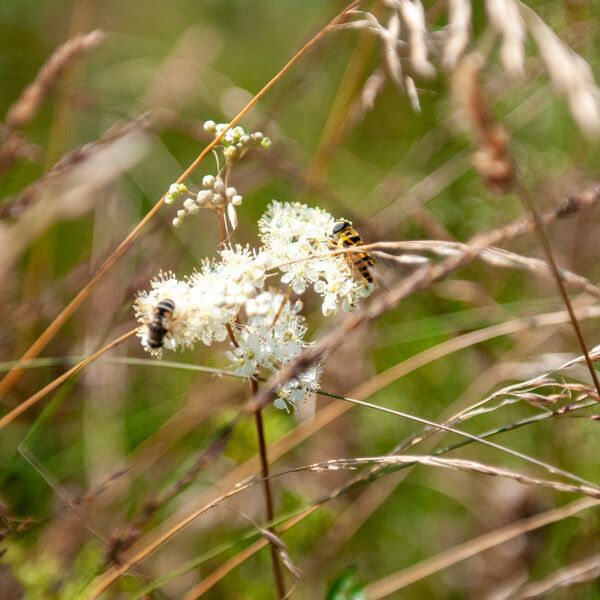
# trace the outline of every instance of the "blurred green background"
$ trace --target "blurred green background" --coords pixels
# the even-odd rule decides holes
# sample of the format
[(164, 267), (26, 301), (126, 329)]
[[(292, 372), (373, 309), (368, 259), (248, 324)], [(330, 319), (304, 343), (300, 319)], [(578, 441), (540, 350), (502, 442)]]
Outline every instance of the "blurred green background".
[[(36, 210), (2, 217), (0, 231), (7, 243), (0, 281), (3, 300), (0, 354), (4, 371), (25, 351), (206, 144), (202, 120), (228, 121), (343, 4), (336, 2), (253, 2), (241, 0), (157, 2), (7, 1), (0, 3), (0, 115), (7, 111), (56, 48), (70, 37), (99, 28), (109, 33), (105, 42), (65, 70), (24, 132), (30, 146), (0, 178), (0, 196), (12, 204), (68, 152), (95, 141), (143, 113), (160, 117), (160, 125), (132, 144), (128, 160), (117, 154), (114, 175), (103, 162), (53, 181), (30, 202)], [(176, 480), (248, 395), (247, 386), (235, 380), (159, 366), (150, 360), (144, 366), (106, 361), (93, 365), (2, 431), (0, 500), (7, 534), (0, 573), (0, 596), (7, 598), (79, 598), (102, 565), (105, 539), (138, 512), (144, 501)], [(256, 245), (256, 221), (272, 199), (304, 202), (352, 219), (366, 240), (466, 239), (524, 214), (516, 196), (492, 196), (470, 165), (470, 138), (459, 125), (447, 77), (418, 80), (421, 113), (388, 81), (369, 111), (347, 130), (328, 155), (323, 144), (344, 126), (334, 115), (345, 97), (355, 98), (368, 76), (382, 63), (379, 39), (367, 33), (350, 30), (330, 33), (277, 84), (241, 124), (273, 138), (271, 151), (250, 153), (232, 173), (233, 183), (244, 195), (237, 240)], [(291, 556), (305, 574), (292, 597), (317, 598), (352, 565), (360, 582), (371, 582), (492, 529), (572, 500), (572, 496), (495, 478), (421, 467), (410, 470), (404, 480), (391, 474), (328, 503), (284, 536)], [(513, 319), (562, 310), (553, 280), (478, 262), (406, 302), (348, 341), (327, 363), (322, 388), (347, 393), (371, 376), (460, 334)], [(546, 209), (597, 179), (599, 148), (580, 134), (564, 102), (555, 96), (536, 50), (528, 44), (525, 80), (510, 81), (498, 63), (497, 42), (488, 25), (482, 3), (474, 2), (474, 42), (489, 58), (482, 75), (496, 115), (513, 134), (512, 150), (519, 169), (539, 208)], [(5, 413), (64, 371), (63, 357), (84, 356), (133, 327), (132, 299), (162, 269), (184, 276), (215, 250), (220, 240), (214, 214), (188, 220), (177, 232), (169, 226), (176, 208), (164, 207), (130, 250), (41, 354), (56, 361), (28, 371), (3, 400)], [(508, 382), (529, 378), (579, 351), (568, 324), (503, 335), (427, 363), (367, 400), (439, 421)], [(396, 598), (484, 598), (519, 578), (535, 579), (600, 550), (598, 512), (588, 511), (470, 559), (395, 594)], [(239, 514), (217, 506), (143, 563), (142, 580), (129, 575), (113, 588), (114, 597), (136, 597), (144, 584), (163, 576), (171, 579), (155, 597), (177, 598), (248, 543), (243, 537), (253, 527)], [(356, 407), (285, 454), (272, 468), (277, 471), (332, 458), (380, 454), (419, 429), (415, 424)], [(555, 419), (502, 435), (497, 441), (594, 481), (599, 479), (597, 423), (587, 418)], [(553, 1), (528, 3), (599, 73), (598, 2)], [(599, 210), (593, 209), (550, 227), (551, 242), (561, 265), (597, 282)], [(154, 517), (146, 531), (191, 510), (210, 487), (257, 451), (253, 422), (242, 422), (223, 456)], [(352, 477), (352, 473), (296, 473), (276, 480), (277, 514), (292, 513)], [(274, 598), (268, 551), (262, 550), (207, 593), (210, 598)], [(540, 409), (521, 402), (475, 419), (464, 428), (476, 433), (534, 414)], [(481, 445), (471, 445), (455, 455), (530, 472), (533, 468)], [(216, 367), (225, 366), (221, 348), (201, 348), (164, 359)], [(265, 415), (269, 442), (276, 440), (299, 425), (294, 416), (269, 408)], [(261, 494), (251, 491), (227, 503), (259, 523), (264, 520)], [(123, 464), (129, 469), (92, 501), (70, 510), (64, 503), (94, 489)], [(304, 304), (313, 339), (329, 327), (315, 299)], [(509, 244), (510, 249), (530, 257), (544, 257), (534, 234)], [(557, 591), (553, 597), (600, 598), (597, 583)], [(438, 31), (448, 20), (443, 2), (427, 2), (430, 28)], [(179, 577), (171, 577), (179, 568), (225, 543), (226, 550)], [(113, 352), (118, 357), (149, 358), (133, 339)], [(391, 284), (411, 269), (382, 263), (381, 276)], [(595, 321), (581, 322), (590, 347), (600, 342)], [(216, 167), (210, 156), (189, 180), (193, 186)], [(573, 302), (581, 306), (592, 301), (574, 289)]]

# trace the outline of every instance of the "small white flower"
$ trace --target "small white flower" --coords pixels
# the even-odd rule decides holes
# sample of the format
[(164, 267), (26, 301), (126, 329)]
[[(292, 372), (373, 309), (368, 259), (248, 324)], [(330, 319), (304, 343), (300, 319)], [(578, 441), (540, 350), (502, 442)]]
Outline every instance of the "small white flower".
[[(310, 344), (303, 339), (307, 331), (305, 319), (299, 315), (300, 304), (290, 305), (289, 300), (282, 294), (267, 291), (246, 302), (247, 324), (236, 325), (236, 341), (238, 346), (226, 354), (234, 366), (237, 374), (247, 377), (260, 373), (261, 368), (276, 373), (295, 358)], [(292, 407), (317, 386), (320, 369), (316, 367), (310, 369), (304, 374), (285, 385), (278, 392), (278, 397), (273, 404), (278, 408), (287, 408)]]

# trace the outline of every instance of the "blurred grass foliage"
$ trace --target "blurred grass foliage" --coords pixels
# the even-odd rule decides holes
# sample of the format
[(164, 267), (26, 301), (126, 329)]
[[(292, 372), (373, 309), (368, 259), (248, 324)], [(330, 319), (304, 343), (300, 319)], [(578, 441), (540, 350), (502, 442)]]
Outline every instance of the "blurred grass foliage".
[[(207, 374), (156, 368), (150, 362), (142, 367), (99, 362), (3, 431), (0, 447), (2, 513), (11, 530), (0, 572), (2, 598), (85, 598), (84, 588), (102, 567), (103, 539), (139, 511), (144, 501), (182, 475), (218, 428), (228, 422), (249, 392), (244, 383)], [(110, 33), (107, 41), (67, 71), (24, 133), (43, 152), (35, 161), (19, 160), (0, 181), (1, 198), (11, 199), (43, 175), (63, 155), (147, 110), (165, 107), (189, 123), (229, 119), (342, 4), (335, 2), (253, 2), (246, 0), (163, 1), (5, 0), (0, 3), (0, 115), (8, 109), (57, 46), (76, 33), (100, 28)], [(398, 215), (384, 239), (428, 239), (436, 228), (458, 241), (520, 217), (522, 209), (517, 196), (493, 197), (469, 164), (469, 137), (454, 126), (454, 107), (445, 77), (416, 82), (422, 91), (419, 114), (390, 82), (334, 155), (321, 192), (310, 191), (290, 174), (251, 153), (232, 177), (244, 195), (237, 239), (256, 244), (256, 221), (272, 198), (321, 206), (337, 217), (353, 215), (355, 226), (377, 235), (369, 220), (394, 201)], [(571, 500), (563, 494), (468, 474), (412, 468), (377, 510), (352, 514), (354, 501), (386, 477), (329, 503), (284, 535), (291, 557), (308, 574), (293, 597), (318, 598), (353, 565), (359, 581), (369, 583), (500, 525)], [(3, 285), (1, 360), (16, 360), (206, 144), (175, 126), (154, 134), (143, 160), (95, 196), (84, 214), (58, 219), (28, 243)], [(476, 262), (447, 281), (408, 298), (330, 360), (322, 387), (345, 393), (371, 376), (462, 333), (511, 319), (562, 309), (553, 281)], [(512, 84), (500, 70), (494, 49), (483, 76), (499, 120), (518, 112), (512, 149), (519, 167), (541, 210), (598, 178), (599, 149), (580, 135), (564, 103), (551, 94), (548, 79), (529, 47), (527, 79)], [(566, 325), (498, 337), (431, 362), (369, 397), (369, 401), (439, 421), (505, 383), (543, 371), (546, 354), (579, 352), (570, 328)], [(41, 355), (55, 357), (86, 354), (131, 327), (133, 294), (161, 269), (189, 273), (202, 257), (212, 256), (219, 242), (217, 222), (211, 213), (189, 221), (177, 232), (170, 227), (174, 207), (164, 207), (128, 254)], [(307, 172), (359, 33), (341, 30), (328, 36), (286, 76), (247, 119), (249, 129), (261, 127), (273, 139), (272, 160), (280, 166), (290, 160), (301, 174)], [(400, 598), (481, 598), (517, 573), (535, 579), (600, 550), (598, 514), (588, 511), (579, 518), (567, 519), (428, 578), (393, 597)], [(277, 460), (275, 472), (334, 457), (379, 455), (419, 429), (414, 423), (357, 407)], [(577, 418), (548, 421), (500, 436), (499, 442), (598, 482), (600, 442), (596, 422)], [(210, 510), (142, 565), (142, 578), (124, 576), (113, 597), (134, 597), (144, 584), (223, 544), (233, 544), (252, 528), (245, 518), (219, 507)], [(600, 38), (596, 1), (537, 1), (528, 3), (600, 73)], [(551, 226), (551, 241), (562, 265), (598, 281), (598, 209)], [(185, 511), (221, 477), (256, 453), (255, 428), (250, 420), (238, 425), (223, 456), (153, 517), (152, 527)], [(295, 512), (346, 480), (352, 473), (304, 473), (276, 478), (277, 515)], [(269, 598), (273, 593), (268, 552), (262, 549), (209, 592), (209, 598)], [(403, 212), (403, 198), (412, 187), (453, 160), (466, 167), (424, 203), (422, 212)], [(182, 598), (185, 591), (244, 547), (242, 543), (165, 585), (157, 598)], [(58, 366), (29, 370), (4, 401), (11, 408), (64, 371)], [(478, 418), (464, 428), (475, 433), (530, 415), (537, 410), (522, 402)], [(125, 461), (129, 469), (92, 502), (70, 511), (64, 503), (99, 484)], [(358, 530), (331, 555), (323, 540), (345, 510)], [(269, 444), (295, 430), (295, 417), (269, 408), (265, 414)], [(517, 460), (473, 443), (460, 456), (523, 469)], [(181, 362), (222, 367), (222, 357), (210, 347), (167, 357)], [(264, 522), (261, 495), (253, 490), (229, 503), (258, 522)], [(510, 249), (529, 256), (543, 256), (534, 235), (512, 242)], [(598, 583), (589, 583), (552, 597), (600, 598)], [(474, 2), (474, 37), (490, 36), (481, 2)], [(318, 303), (307, 301), (306, 311), (312, 331), (324, 331)], [(591, 347), (598, 342), (598, 324), (587, 320), (581, 324)], [(190, 180), (196, 184), (215, 167), (210, 155)], [(380, 48), (373, 44), (363, 79), (379, 64)], [(132, 341), (118, 351), (119, 356), (143, 356), (138, 343)], [(20, 443), (40, 462), (41, 472), (19, 450)], [(381, 265), (383, 277), (398, 277), (398, 268)], [(540, 102), (522, 108), (537, 93)]]

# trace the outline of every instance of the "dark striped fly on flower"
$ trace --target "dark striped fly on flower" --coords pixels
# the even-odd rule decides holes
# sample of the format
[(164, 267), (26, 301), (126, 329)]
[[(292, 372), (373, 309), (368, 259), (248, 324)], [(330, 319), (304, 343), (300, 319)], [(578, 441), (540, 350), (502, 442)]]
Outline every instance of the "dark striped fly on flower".
[(165, 299), (158, 302), (153, 311), (153, 319), (148, 325), (148, 346), (153, 349), (158, 349), (163, 347), (165, 336), (169, 333), (171, 321), (175, 307), (175, 303), (170, 299)]

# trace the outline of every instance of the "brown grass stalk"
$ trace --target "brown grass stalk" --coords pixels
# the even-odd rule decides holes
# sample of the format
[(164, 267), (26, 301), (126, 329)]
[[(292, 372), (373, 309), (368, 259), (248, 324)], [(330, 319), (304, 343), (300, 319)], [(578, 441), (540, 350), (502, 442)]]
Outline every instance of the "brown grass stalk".
[(527, 191), (519, 178), (516, 183), (519, 196), (523, 205), (531, 214), (536, 226), (536, 231), (559, 289), (560, 294), (569, 313), (571, 322), (586, 362), (589, 371), (599, 396), (600, 396), (600, 381), (590, 356), (589, 350), (569, 296), (566, 289), (563, 275), (557, 264), (552, 247), (543, 222), (538, 212), (533, 199)]
[[(269, 471), (269, 465), (267, 455), (267, 449), (264, 430), (264, 425), (262, 415), (262, 411), (258, 410), (255, 414), (255, 420), (259, 449), (259, 453), (261, 464), (261, 472), (263, 483), (267, 521), (272, 522), (275, 516), (272, 489)], [(269, 539), (270, 552), (274, 578), (279, 598), (282, 600), (286, 597), (285, 585), (277, 547), (273, 540)], [(252, 378), (252, 393), (256, 394), (258, 390), (258, 383)]]
[(507, 130), (494, 119), (488, 98), (481, 83), (480, 74), (482, 59), (479, 54), (474, 53), (464, 57), (455, 73), (454, 82), (454, 90), (476, 139), (476, 150), (472, 156), (473, 165), (489, 188), (502, 194), (513, 192), (517, 194), (525, 210), (531, 215), (537, 235), (571, 319), (572, 325), (594, 384), (600, 397), (600, 381), (590, 358), (588, 348), (575, 314), (542, 219), (536, 207), (536, 203), (524, 184), (519, 170), (510, 153), (510, 136)]
[(453, 547), (412, 566), (385, 577), (368, 585), (366, 591), (369, 600), (379, 600), (397, 592), (416, 582), (458, 563), (524, 534), (573, 516), (582, 511), (598, 506), (600, 501), (589, 498), (584, 498), (559, 508), (553, 509), (513, 523)]
[(24, 401), (0, 419), (0, 430), (4, 428), (20, 415), (32, 407), (43, 398), (62, 384), (66, 380), (80, 371), (99, 357), (128, 339), (134, 335), (138, 329), (136, 328), (115, 339), (97, 351), (76, 364), (71, 368)]
[[(220, 566), (207, 576), (199, 583), (187, 592), (182, 600), (195, 600), (205, 594), (234, 569), (250, 558), (269, 543), (268, 539), (262, 538), (231, 558)], [(303, 520), (318, 509), (320, 505), (316, 505), (308, 508), (279, 527), (280, 533), (284, 533)]]
[(100, 46), (106, 40), (106, 34), (98, 29), (89, 33), (72, 38), (56, 49), (40, 70), (32, 83), (28, 85), (17, 100), (12, 104), (7, 113), (4, 126), (3, 144), (0, 148), (0, 177), (4, 174), (18, 156), (25, 141), (19, 131), (24, 126), (33, 119), (50, 93), (59, 77), (76, 59)]
[[(166, 192), (145, 216), (119, 245), (99, 268), (89, 281), (83, 288), (59, 314), (22, 356), (21, 360), (35, 358), (46, 346), (83, 302), (91, 295), (95, 288), (102, 279), (129, 249), (147, 224), (158, 212), (163, 205), (166, 196)], [(247, 104), (230, 122), (226, 128), (210, 143), (178, 178), (176, 183), (182, 183), (188, 178), (205, 158), (219, 143), (228, 130), (238, 124), (246, 115), (263, 97), (294, 65), (298, 60), (335, 26), (344, 20), (348, 12), (358, 6), (356, 1), (349, 4), (299, 50), (282, 68)], [(4, 396), (20, 378), (24, 371), (17, 365), (0, 382), (0, 397)]]
[(528, 584), (517, 590), (511, 596), (512, 600), (526, 600), (540, 596), (547, 597), (548, 594), (556, 589), (591, 581), (600, 577), (600, 554), (595, 554), (557, 571), (538, 581)]

